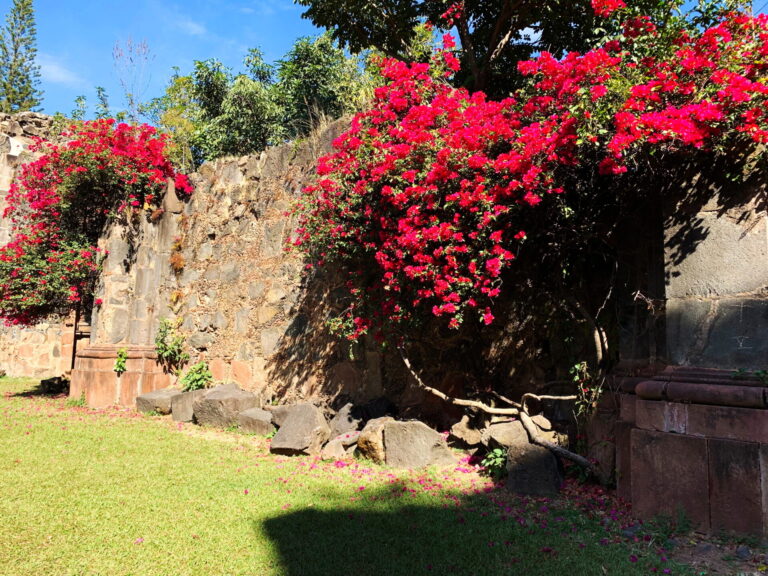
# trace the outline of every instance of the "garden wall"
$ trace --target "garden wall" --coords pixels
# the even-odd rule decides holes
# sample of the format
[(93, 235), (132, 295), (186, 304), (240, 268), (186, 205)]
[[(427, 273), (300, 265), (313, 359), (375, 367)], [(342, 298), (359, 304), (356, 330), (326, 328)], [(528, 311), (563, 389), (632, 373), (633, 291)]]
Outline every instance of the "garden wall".
[(302, 256), (289, 250), (289, 238), (297, 222), (290, 212), (303, 187), (314, 177), (316, 158), (331, 150), (331, 142), (346, 125), (340, 121), (302, 142), (283, 145), (254, 156), (222, 159), (202, 166), (191, 178), (196, 190), (189, 202), (180, 202), (171, 188), (167, 194), (162, 215), (145, 214), (132, 223), (113, 227), (102, 241), (109, 254), (104, 264), (103, 282), (96, 295), (105, 303), (93, 313), (90, 348), (80, 350), (72, 384), (72, 395), (84, 394), (91, 406), (110, 404), (131, 394), (114, 390), (132, 378), (131, 390), (138, 394), (166, 385), (174, 379), (156, 374), (142, 382), (128, 372), (119, 381), (112, 369), (118, 349), (125, 348), (143, 357), (150, 355), (160, 319), (178, 320), (194, 361), (206, 359), (216, 380), (235, 381), (244, 388), (272, 395), (300, 398), (344, 395), (359, 401), (383, 395), (379, 354), (363, 347), (353, 351), (326, 334), (325, 319), (335, 305), (334, 290), (342, 281), (317, 274), (305, 278)]
[[(72, 367), (72, 344), (74, 337), (74, 323), (71, 318), (68, 322), (60, 322), (56, 320), (39, 324), (28, 328), (10, 327), (0, 324), (0, 369), (13, 376), (45, 377), (60, 376)], [(10, 237), (10, 221), (1, 217), (6, 207), (6, 196), (18, 167), (33, 157), (28, 149), (34, 138), (45, 136), (51, 133), (53, 122), (51, 117), (31, 112), (26, 112), (15, 115), (0, 114), (0, 245), (6, 244)]]

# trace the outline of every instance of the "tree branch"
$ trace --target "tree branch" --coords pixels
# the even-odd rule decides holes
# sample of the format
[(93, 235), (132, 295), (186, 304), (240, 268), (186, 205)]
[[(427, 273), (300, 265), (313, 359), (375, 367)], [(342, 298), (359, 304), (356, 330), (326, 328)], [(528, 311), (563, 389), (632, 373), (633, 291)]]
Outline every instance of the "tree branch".
[(478, 409), (488, 414), (495, 415), (518, 416), (529, 437), (531, 443), (547, 449), (556, 455), (571, 461), (589, 471), (593, 468), (591, 463), (585, 458), (562, 447), (543, 439), (538, 433), (537, 425), (533, 421), (525, 409), (525, 401), (529, 399), (544, 400), (574, 400), (576, 396), (538, 396), (530, 393), (524, 394), (522, 404), (519, 404), (498, 395), (504, 401), (520, 407), (507, 409), (491, 407), (481, 402), (461, 399), (451, 397), (440, 391), (425, 384), (412, 367), (402, 349), (398, 349), (406, 367), (415, 380), (418, 387), (453, 405)]

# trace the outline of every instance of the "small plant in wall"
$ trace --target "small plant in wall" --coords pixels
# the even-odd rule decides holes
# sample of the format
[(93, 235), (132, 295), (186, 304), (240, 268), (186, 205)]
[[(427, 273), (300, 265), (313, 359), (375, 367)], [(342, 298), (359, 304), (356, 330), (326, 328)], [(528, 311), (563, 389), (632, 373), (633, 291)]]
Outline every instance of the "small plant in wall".
[(117, 354), (113, 369), (116, 374), (120, 377), (127, 369), (127, 348), (120, 348), (117, 352)]
[(190, 391), (197, 390), (209, 387), (213, 380), (212, 375), (205, 360), (191, 366), (181, 378), (180, 383), (183, 391)]
[(167, 372), (178, 374), (183, 366), (186, 365), (190, 358), (188, 353), (185, 352), (185, 341), (183, 336), (177, 332), (180, 325), (181, 319), (173, 321), (165, 318), (160, 320), (160, 324), (155, 339), (155, 348), (158, 358), (158, 362), (164, 369)]
[(169, 263), (174, 273), (178, 275), (183, 271), (186, 263), (182, 252), (183, 250), (183, 237), (177, 237), (174, 241), (169, 259)]

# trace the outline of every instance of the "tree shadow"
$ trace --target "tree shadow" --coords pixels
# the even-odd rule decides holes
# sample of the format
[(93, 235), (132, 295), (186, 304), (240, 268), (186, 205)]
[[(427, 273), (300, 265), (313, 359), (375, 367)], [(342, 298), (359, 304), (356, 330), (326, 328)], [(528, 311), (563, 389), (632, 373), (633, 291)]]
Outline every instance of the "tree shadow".
[(338, 492), (325, 495), (312, 507), (283, 513), (253, 524), (255, 536), (270, 538), (278, 552), (280, 572), (286, 576), (323, 576), (337, 574), (404, 576), (444, 574), (479, 575), (508, 574), (547, 575), (555, 573), (590, 574), (641, 574), (640, 566), (631, 565), (626, 547), (622, 543), (606, 545), (607, 533), (597, 523), (571, 510), (559, 509), (546, 499), (513, 496), (502, 489), (492, 493), (446, 494), (444, 499), (413, 494), (413, 485), (396, 482), (375, 492), (366, 490), (364, 505), (353, 505)]
[[(666, 170), (674, 169), (675, 177), (669, 179), (660, 186), (664, 207), (665, 249), (668, 263), (675, 267), (680, 264), (710, 236), (711, 231), (704, 218), (708, 212), (719, 218), (728, 218), (744, 228), (746, 235), (768, 211), (768, 197), (765, 190), (768, 185), (768, 173), (755, 168), (755, 149), (746, 146), (740, 152), (714, 157), (704, 153), (676, 162), (673, 157)], [(666, 271), (666, 280), (674, 273), (668, 267)]]
[(60, 377), (54, 377), (41, 380), (33, 387), (17, 393), (13, 394), (12, 397), (34, 398), (35, 397), (47, 397), (52, 398), (69, 396), (69, 381)]

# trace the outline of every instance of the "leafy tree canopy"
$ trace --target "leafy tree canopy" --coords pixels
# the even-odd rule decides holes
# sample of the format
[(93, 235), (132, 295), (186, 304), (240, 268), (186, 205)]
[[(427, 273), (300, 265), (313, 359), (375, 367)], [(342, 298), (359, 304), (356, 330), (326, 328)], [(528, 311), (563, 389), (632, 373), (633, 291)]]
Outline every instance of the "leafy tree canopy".
[(11, 113), (34, 109), (40, 105), (42, 93), (38, 88), (41, 68), (35, 64), (36, 50), (36, 30), (33, 4), (33, 0), (14, 0), (13, 5), (6, 17), (6, 23), (0, 34), (0, 111)]
[[(303, 15), (316, 25), (330, 30), (332, 37), (354, 52), (373, 48), (391, 57), (412, 61), (410, 47), (418, 34), (417, 25), (426, 21), (443, 30), (455, 29), (462, 47), (461, 57), (462, 69), (455, 80), (471, 90), (483, 90), (491, 96), (504, 97), (521, 84), (521, 78), (515, 71), (517, 62), (529, 58), (536, 53), (547, 51), (558, 57), (570, 51), (585, 51), (594, 42), (595, 32), (607, 34), (610, 23), (598, 18), (589, 0), (468, 0), (457, 2), (448, 0), (296, 0), (298, 4), (308, 8)], [(637, 14), (651, 14), (661, 19), (671, 19), (681, 2), (657, 0), (632, 0), (629, 8)], [(703, 2), (708, 5), (725, 2)]]

